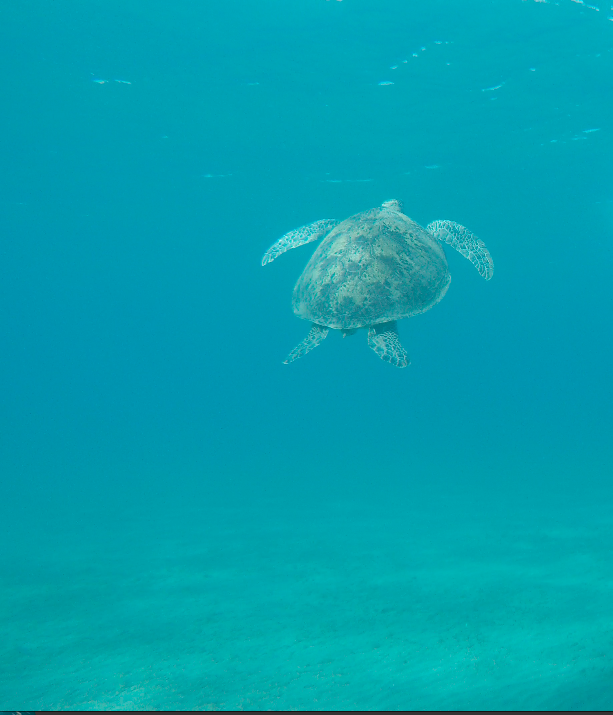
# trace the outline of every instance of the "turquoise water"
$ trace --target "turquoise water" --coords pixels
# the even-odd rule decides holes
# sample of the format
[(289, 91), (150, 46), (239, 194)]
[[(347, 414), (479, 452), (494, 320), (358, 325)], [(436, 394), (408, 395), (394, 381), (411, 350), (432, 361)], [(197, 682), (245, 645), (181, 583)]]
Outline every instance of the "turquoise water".
[[(0, 9), (3, 110), (0, 114), (0, 479), (0, 706), (4, 709), (99, 709), (610, 709), (613, 704), (613, 554), (611, 273), (613, 266), (613, 10), (574, 2), (406, 0), (180, 2), (29, 0)], [(466, 225), (486, 243), (496, 263), (495, 276), (485, 283), (466, 259), (447, 250), (452, 282), (445, 299), (429, 312), (399, 323), (400, 337), (412, 359), (408, 369), (393, 369), (368, 349), (364, 331), (344, 340), (334, 332), (315, 351), (288, 366), (281, 361), (309, 330), (291, 311), (291, 290), (316, 243), (294, 250), (261, 268), (262, 253), (285, 232), (318, 219), (347, 217), (395, 197), (420, 225), (444, 218)]]

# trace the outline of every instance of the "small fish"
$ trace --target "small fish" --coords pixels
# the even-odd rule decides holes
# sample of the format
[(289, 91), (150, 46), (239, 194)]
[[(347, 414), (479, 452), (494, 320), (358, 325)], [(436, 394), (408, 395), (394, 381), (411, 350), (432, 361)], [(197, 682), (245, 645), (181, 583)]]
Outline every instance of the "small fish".
[(118, 79), (113, 80), (118, 83), (121, 83), (131, 85), (132, 83), (132, 82), (124, 80)]
[(502, 83), (496, 86), (488, 87), (489, 88), (484, 88), (480, 91), (484, 92), (489, 91), (493, 91), (498, 89), (504, 86), (505, 82), (502, 82)]
[(387, 86), (395, 84), (393, 83), (395, 82), (387, 81), (382, 81), (378, 83), (378, 86)]
[(98, 84), (103, 84), (108, 83), (108, 80), (96, 78), (92, 78), (92, 80), (91, 81)]
[(596, 132), (602, 130), (599, 128), (593, 128), (584, 130), (583, 129), (583, 133), (587, 133), (585, 134)]

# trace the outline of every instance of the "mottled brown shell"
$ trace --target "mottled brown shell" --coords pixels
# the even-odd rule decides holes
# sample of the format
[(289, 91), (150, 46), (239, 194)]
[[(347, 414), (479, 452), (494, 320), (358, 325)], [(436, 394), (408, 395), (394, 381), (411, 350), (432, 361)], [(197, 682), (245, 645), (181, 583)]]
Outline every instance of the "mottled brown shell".
[(447, 261), (441, 244), (424, 229), (399, 211), (383, 207), (369, 210), (348, 218), (337, 226), (327, 235), (314, 253), (295, 286), (292, 301), (294, 313), (299, 317), (330, 328), (343, 329), (359, 328), (408, 317), (427, 311), (444, 296), (450, 281)]

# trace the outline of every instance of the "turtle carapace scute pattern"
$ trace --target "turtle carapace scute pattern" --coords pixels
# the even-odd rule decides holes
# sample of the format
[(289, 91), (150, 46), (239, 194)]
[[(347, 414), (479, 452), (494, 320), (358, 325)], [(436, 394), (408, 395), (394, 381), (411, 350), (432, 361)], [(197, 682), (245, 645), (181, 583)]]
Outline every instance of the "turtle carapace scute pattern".
[(444, 297), (451, 279), (442, 243), (450, 245), (471, 261), (487, 281), (493, 276), (493, 262), (485, 244), (464, 227), (450, 221), (435, 221), (424, 228), (404, 214), (400, 202), (393, 200), (339, 222), (332, 219), (323, 219), (285, 234), (263, 256), (262, 265), (269, 263), (286, 251), (318, 239), (322, 239), (295, 285), (292, 298), (293, 311), (299, 317), (312, 323), (308, 336), (290, 354), (285, 362), (289, 363), (302, 356), (321, 343), (331, 329), (340, 330), (345, 336), (360, 328), (368, 329), (368, 346), (383, 360), (397, 367), (409, 365), (409, 358), (398, 337), (396, 321), (427, 311)]

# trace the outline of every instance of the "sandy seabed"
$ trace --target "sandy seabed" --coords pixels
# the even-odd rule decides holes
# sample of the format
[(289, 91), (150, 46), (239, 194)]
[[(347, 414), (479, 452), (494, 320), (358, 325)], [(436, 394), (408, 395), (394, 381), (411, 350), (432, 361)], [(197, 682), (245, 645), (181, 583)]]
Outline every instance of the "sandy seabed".
[(430, 509), (414, 507), (391, 514), (352, 503), (336, 503), (296, 514), (272, 502), (258, 506), (169, 513), (165, 519), (147, 513), (44, 523), (22, 530), (5, 526), (2, 554), (0, 698), (3, 708), (136, 710), (288, 709), (292, 710), (501, 709), (593, 710), (613, 708), (613, 518), (607, 504), (587, 511), (528, 509), (493, 514), (452, 503)]

